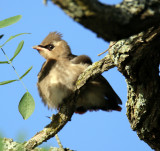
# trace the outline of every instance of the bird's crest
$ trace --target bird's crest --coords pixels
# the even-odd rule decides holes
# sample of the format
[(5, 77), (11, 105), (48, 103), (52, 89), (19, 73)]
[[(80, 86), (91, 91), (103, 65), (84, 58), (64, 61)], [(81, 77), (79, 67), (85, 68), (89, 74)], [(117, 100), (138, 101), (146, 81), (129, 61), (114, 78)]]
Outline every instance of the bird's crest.
[(58, 41), (63, 40), (61, 38), (62, 36), (63, 35), (57, 32), (50, 32), (42, 42), (41, 45), (46, 45), (52, 43), (54, 41)]

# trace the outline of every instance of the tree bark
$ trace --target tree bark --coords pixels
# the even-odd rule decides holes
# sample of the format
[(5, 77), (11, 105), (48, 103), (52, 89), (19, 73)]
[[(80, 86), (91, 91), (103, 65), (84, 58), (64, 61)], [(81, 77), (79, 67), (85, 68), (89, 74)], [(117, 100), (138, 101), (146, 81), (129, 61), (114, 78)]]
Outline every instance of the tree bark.
[[(131, 128), (136, 131), (140, 139), (144, 140), (150, 147), (156, 150), (160, 150), (160, 109), (159, 111), (160, 105), (160, 78), (159, 74), (160, 52), (159, 44), (160, 40), (160, 26), (158, 27), (151, 28), (145, 33), (141, 33), (136, 36), (131, 36), (129, 39), (120, 41), (116, 43), (112, 51), (110, 51), (110, 55), (114, 58), (114, 62), (118, 68), (119, 71), (124, 75), (126, 79), (128, 92), (127, 111), (127, 116), (131, 125)], [(116, 50), (120, 45), (122, 47), (117, 52)]]
[(96, 0), (52, 0), (53, 3), (57, 5), (61, 8), (63, 9), (63, 11), (76, 21), (80, 23), (80, 24), (96, 33), (98, 37), (102, 37), (104, 40), (109, 41), (120, 40), (118, 39), (126, 38), (134, 34), (136, 34), (147, 29), (152, 26), (160, 23), (160, 1), (158, 0), (125, 0), (121, 3), (116, 5), (106, 5), (101, 3)]
[[(11, 139), (5, 138), (1, 139), (0, 137), (0, 151), (26, 151), (25, 145), (22, 143), (15, 142)], [(74, 151), (67, 148), (64, 148), (50, 147), (49, 151)], [(35, 148), (31, 150), (34, 151), (43, 151), (47, 149), (42, 148)]]

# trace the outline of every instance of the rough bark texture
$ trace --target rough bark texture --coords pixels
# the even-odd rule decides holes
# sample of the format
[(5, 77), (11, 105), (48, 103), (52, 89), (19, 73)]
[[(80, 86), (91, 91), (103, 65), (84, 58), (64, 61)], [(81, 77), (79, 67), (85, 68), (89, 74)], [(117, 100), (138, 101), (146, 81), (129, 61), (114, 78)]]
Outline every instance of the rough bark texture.
[[(2, 140), (0, 137), (0, 151), (26, 151), (26, 149), (23, 143), (19, 143), (15, 142), (11, 139), (3, 138)], [(74, 151), (66, 148), (64, 148), (66, 149), (62, 148), (52, 147), (48, 150), (51, 151)], [(46, 149), (42, 148), (36, 148), (32, 149), (32, 151), (43, 151)]]
[(121, 4), (113, 5), (114, 6), (106, 5), (101, 3), (96, 0), (52, 0), (52, 2), (56, 4), (61, 8), (71, 17), (76, 21), (97, 34), (97, 36), (101, 37), (105, 40), (110, 41), (117, 40), (128, 37), (131, 35), (136, 34), (147, 29), (152, 26), (160, 23), (160, 1), (158, 0), (124, 0)]
[[(118, 42), (112, 48), (112, 52), (110, 49), (110, 55), (112, 55), (114, 59), (114, 62), (120, 72), (125, 76), (127, 84), (128, 92), (127, 111), (127, 115), (132, 128), (132, 129), (136, 131), (140, 139), (144, 140), (152, 148), (156, 150), (160, 150), (160, 109), (159, 111), (160, 105), (160, 78), (159, 74), (160, 52), (159, 44), (160, 42), (160, 27), (154, 27), (156, 28), (151, 28), (145, 33), (141, 33), (135, 36), (133, 36), (126, 40), (122, 40)], [(116, 51), (119, 46), (122, 47), (117, 51)]]

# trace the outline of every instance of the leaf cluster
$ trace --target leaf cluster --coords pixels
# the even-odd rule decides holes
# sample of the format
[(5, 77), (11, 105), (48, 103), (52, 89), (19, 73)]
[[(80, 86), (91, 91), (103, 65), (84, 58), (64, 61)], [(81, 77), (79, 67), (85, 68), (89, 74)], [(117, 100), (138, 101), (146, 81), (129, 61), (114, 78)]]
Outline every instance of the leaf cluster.
[[(17, 81), (21, 81), (21, 82), (23, 86), (26, 90), (25, 94), (24, 94), (19, 103), (19, 104), (18, 108), (20, 113), (25, 120), (29, 118), (33, 112), (35, 108), (35, 104), (34, 100), (32, 96), (28, 91), (28, 90), (25, 86), (22, 80), (30, 71), (32, 69), (32, 65), (28, 70), (27, 69), (25, 73), (20, 76), (19, 75), (16, 70), (12, 63), (13, 61), (23, 48), (24, 42), (23, 40), (19, 43), (14, 53), (12, 58), (9, 59), (4, 50), (3, 47), (5, 45), (10, 41), (15, 38), (21, 35), (28, 34), (30, 33), (21, 33), (13, 36), (11, 36), (8, 39), (8, 40), (1, 45), (0, 44), (0, 48), (5, 56), (6, 56), (7, 60), (5, 61), (0, 61), (0, 64), (10, 64), (14, 70), (18, 77), (17, 79), (9, 80), (0, 82), (0, 85), (8, 84)], [(3, 28), (11, 25), (19, 21), (22, 17), (21, 15), (16, 15), (18, 16), (15, 16), (5, 19), (1, 21), (0, 22), (0, 28)], [(0, 39), (3, 38), (4, 34), (0, 35)]]

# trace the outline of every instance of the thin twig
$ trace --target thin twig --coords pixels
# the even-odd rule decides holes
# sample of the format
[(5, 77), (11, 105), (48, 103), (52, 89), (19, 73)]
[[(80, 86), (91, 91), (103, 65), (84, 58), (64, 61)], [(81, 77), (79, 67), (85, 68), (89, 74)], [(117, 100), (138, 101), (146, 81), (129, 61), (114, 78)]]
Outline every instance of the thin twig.
[(8, 62), (12, 67), (18, 77), (18, 79), (22, 84), (23, 86), (26, 90), (28, 93), (28, 90), (23, 82), (20, 77), (18, 73), (10, 60), (3, 49), (2, 47), (1, 49), (8, 61)]
[(55, 137), (60, 148), (63, 148), (63, 145), (62, 145), (60, 140), (57, 133), (56, 135), (55, 133)]
[(108, 49), (107, 49), (103, 52), (97, 55), (99, 56), (107, 52), (110, 48), (116, 44), (116, 41), (111, 41)]
[(107, 49), (103, 52), (97, 55), (99, 56), (103, 54), (108, 51), (109, 48)]

